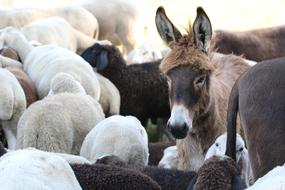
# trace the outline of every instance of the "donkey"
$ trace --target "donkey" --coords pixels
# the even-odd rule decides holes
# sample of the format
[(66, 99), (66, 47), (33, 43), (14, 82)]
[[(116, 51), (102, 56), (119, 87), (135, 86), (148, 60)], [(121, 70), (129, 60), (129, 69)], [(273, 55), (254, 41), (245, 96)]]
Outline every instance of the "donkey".
[(241, 76), (234, 86), (230, 95), (227, 122), (227, 145), (226, 154), (235, 160), (236, 128), (237, 113), (239, 112), (239, 115), (247, 144), (250, 162), (252, 167), (254, 180), (255, 180), (261, 177), (278, 165), (283, 165), (285, 161), (285, 98), (285, 82), (284, 78), (285, 68), (285, 57), (277, 59), (264, 61), (257, 64)]
[(197, 7), (197, 16), (193, 25), (188, 34), (183, 36), (167, 17), (163, 7), (158, 7), (155, 20), (157, 29), (161, 37), (168, 45), (172, 49), (169, 53), (163, 60), (160, 66), (160, 70), (165, 74), (168, 80), (171, 115), (166, 126), (177, 140), (176, 143), (179, 160), (178, 169), (197, 171), (203, 163), (205, 155), (210, 145), (214, 143), (216, 137), (225, 132), (226, 126), (226, 111), (230, 91), (235, 81), (243, 72), (249, 68), (242, 58), (233, 55), (213, 57), (214, 53), (209, 53), (209, 49), (212, 35), (212, 28), (209, 18), (201, 7)]
[(263, 60), (276, 58), (285, 56), (285, 26), (280, 26), (276, 27), (266, 28), (240, 32), (233, 32), (221, 30), (215, 31), (214, 38), (214, 43), (211, 44), (211, 48), (221, 53), (228, 54), (234, 53), (236, 55), (243, 55), (245, 58), (256, 61), (261, 61)]

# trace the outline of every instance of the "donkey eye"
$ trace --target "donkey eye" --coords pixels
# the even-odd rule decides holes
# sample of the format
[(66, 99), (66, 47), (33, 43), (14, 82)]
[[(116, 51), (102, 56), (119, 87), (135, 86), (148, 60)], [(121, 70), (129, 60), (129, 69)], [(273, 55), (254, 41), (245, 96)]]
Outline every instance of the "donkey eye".
[(243, 147), (242, 146), (241, 148), (237, 150), (240, 152), (244, 151), (243, 150)]
[(202, 75), (198, 77), (195, 79), (195, 85), (199, 87), (200, 89), (204, 84), (206, 79), (206, 75)]

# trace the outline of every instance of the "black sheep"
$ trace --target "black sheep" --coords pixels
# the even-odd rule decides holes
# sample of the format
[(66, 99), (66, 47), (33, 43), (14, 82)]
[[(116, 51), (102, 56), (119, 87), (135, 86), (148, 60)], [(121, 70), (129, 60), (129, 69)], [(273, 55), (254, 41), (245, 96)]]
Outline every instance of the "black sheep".
[(97, 164), (89, 165), (91, 164), (70, 164), (71, 168), (72, 168), (79, 183), (83, 190), (115, 190), (113, 189), (120, 190), (159, 190), (160, 188), (158, 184), (149, 177), (145, 175), (138, 171), (133, 170), (128, 168), (123, 168), (109, 165)]
[(115, 156), (107, 156), (97, 160), (96, 163), (109, 165), (113, 167), (117, 166), (135, 169), (150, 177), (159, 184), (162, 190), (177, 190), (186, 189), (190, 181), (196, 176), (196, 172), (188, 171), (184, 171), (169, 169), (154, 167), (150, 166), (142, 167), (136, 167), (129, 166), (122, 160), (119, 157)]
[(110, 80), (119, 90), (121, 97), (121, 102), (120, 115), (132, 115), (137, 117), (141, 121), (143, 126), (146, 126), (147, 118), (170, 117), (170, 109), (168, 99), (168, 87), (166, 78), (161, 74), (158, 67), (159, 67), (161, 60), (153, 62), (139, 64), (127, 65), (120, 52), (115, 46), (103, 45), (96, 43), (84, 51), (81, 56), (93, 67), (96, 67), (98, 72)]

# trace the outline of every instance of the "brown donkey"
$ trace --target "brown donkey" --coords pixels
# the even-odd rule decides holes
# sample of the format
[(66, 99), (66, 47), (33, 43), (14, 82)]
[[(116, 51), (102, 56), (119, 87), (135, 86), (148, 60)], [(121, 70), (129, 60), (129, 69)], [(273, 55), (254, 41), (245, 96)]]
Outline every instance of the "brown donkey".
[(171, 111), (171, 115), (167, 125), (172, 134), (177, 140), (177, 145), (179, 161), (178, 169), (193, 170), (197, 171), (204, 161), (204, 156), (210, 145), (214, 142), (215, 138), (225, 132), (227, 107), (229, 94), (233, 85), (236, 80), (243, 72), (249, 68), (241, 57), (232, 55), (215, 57), (214, 53), (208, 53), (212, 34), (211, 24), (209, 18), (201, 7), (197, 8), (197, 16), (191, 30), (187, 35), (182, 35), (167, 17), (163, 7), (159, 7), (156, 13), (156, 26), (161, 37), (168, 45), (172, 50), (165, 58), (160, 66), (161, 71), (167, 76), (169, 84), (169, 95)]

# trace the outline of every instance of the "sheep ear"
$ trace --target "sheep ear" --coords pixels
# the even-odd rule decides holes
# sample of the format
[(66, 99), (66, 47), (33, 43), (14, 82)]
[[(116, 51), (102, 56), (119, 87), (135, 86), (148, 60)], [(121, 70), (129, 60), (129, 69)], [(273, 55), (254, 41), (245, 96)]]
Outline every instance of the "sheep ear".
[(155, 21), (158, 32), (164, 42), (169, 45), (172, 42), (177, 42), (182, 36), (178, 29), (174, 26), (167, 16), (163, 7), (159, 7), (156, 12), (156, 14)]
[(210, 46), (210, 42), (212, 37), (212, 29), (210, 20), (205, 12), (202, 7), (198, 7), (197, 10), (197, 15), (193, 25), (193, 29), (195, 41), (197, 47), (205, 52), (208, 52)]
[(101, 53), (96, 57), (96, 67), (98, 71), (101, 71), (105, 69), (108, 65), (109, 60), (108, 59), (108, 52), (103, 50), (104, 51), (99, 52)]
[(235, 175), (234, 177), (233, 175), (232, 182), (232, 190), (244, 190), (246, 187), (244, 183), (241, 179), (240, 176)]

